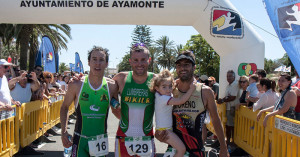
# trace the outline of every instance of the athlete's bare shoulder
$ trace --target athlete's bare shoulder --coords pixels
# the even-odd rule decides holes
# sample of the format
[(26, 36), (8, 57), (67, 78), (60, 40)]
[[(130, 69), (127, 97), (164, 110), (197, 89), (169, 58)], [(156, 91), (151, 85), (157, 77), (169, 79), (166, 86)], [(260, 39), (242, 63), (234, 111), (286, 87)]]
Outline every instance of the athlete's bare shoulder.
[(214, 96), (213, 91), (209, 86), (203, 85), (202, 88), (202, 96), (204, 105), (206, 106), (212, 102), (214, 102)]
[(80, 90), (83, 83), (83, 80), (73, 80), (72, 82), (68, 84), (68, 91), (73, 91), (74, 93), (78, 93)]
[(124, 80), (124, 78), (126, 78), (128, 74), (128, 72), (119, 72), (119, 73), (115, 75), (112, 79), (116, 81)]

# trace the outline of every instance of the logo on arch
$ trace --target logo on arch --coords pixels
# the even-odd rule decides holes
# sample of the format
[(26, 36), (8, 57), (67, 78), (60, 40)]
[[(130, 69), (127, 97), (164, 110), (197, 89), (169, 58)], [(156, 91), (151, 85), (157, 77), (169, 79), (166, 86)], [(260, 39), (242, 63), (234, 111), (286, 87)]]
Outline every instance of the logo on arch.
[(212, 12), (211, 21), (211, 35), (215, 37), (230, 38), (235, 38), (239, 39), (243, 38), (244, 34), (244, 30), (241, 18), (238, 13), (235, 12), (229, 9), (221, 8), (213, 8)]
[(280, 35), (282, 38), (286, 38), (290, 36), (300, 35), (300, 3), (298, 3), (291, 5), (282, 7), (277, 9), (278, 17), (278, 23), (280, 31)]
[(239, 76), (243, 76), (244, 75), (249, 76), (253, 74), (257, 71), (257, 65), (254, 63), (241, 63), (238, 68), (238, 74)]

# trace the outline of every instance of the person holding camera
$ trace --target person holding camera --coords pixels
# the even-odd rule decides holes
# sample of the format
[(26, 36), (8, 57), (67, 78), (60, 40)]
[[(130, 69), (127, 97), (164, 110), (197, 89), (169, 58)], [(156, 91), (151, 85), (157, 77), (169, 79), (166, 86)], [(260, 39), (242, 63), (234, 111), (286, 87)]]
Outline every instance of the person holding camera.
[(18, 101), (22, 104), (23, 103), (30, 102), (33, 91), (34, 92), (38, 90), (40, 86), (40, 82), (38, 80), (35, 72), (31, 72), (29, 75), (26, 71), (22, 70), (20, 72), (20, 76), (18, 77), (16, 77), (10, 80), (8, 84), (9, 85), (10, 93), (13, 99)]

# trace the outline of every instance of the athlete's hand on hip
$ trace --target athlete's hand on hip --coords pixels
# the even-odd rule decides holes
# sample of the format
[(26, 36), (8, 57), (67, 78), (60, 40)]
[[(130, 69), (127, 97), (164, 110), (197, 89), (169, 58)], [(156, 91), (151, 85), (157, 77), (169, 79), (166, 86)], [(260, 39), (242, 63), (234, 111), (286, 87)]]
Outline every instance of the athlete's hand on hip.
[(155, 133), (155, 138), (159, 140), (161, 142), (166, 142), (169, 138), (167, 130), (157, 130)]
[(62, 134), (61, 138), (62, 140), (63, 145), (66, 149), (67, 148), (71, 147), (73, 143), (72, 144), (72, 139), (70, 142), (69, 137), (70, 135), (72, 137), (67, 131), (63, 133)]

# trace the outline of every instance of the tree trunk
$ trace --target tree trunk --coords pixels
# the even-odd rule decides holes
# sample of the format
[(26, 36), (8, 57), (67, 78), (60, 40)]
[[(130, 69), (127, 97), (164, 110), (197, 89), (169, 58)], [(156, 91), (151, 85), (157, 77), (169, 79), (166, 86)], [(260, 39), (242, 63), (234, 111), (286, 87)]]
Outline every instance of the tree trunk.
[(23, 70), (27, 70), (27, 59), (28, 61), (27, 57), (29, 46), (30, 35), (31, 35), (33, 29), (32, 25), (26, 24), (24, 25), (23, 25), (22, 29), (19, 35), (20, 45), (20, 69)]
[(36, 46), (35, 41), (36, 39), (32, 37), (31, 36), (30, 42), (30, 46), (29, 61), (29, 71), (33, 71), (34, 70), (35, 62), (36, 55), (37, 51), (37, 44)]

